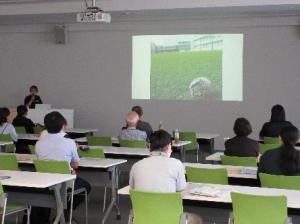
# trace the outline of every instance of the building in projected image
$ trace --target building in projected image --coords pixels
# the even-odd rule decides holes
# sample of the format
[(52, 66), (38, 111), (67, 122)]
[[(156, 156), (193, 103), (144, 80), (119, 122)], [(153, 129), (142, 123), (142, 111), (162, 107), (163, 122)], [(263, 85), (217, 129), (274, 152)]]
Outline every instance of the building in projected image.
[(218, 50), (222, 50), (223, 46), (223, 41), (222, 36), (217, 35), (205, 35), (207, 36), (196, 37), (193, 41), (192, 46), (192, 50), (195, 51), (201, 51)]

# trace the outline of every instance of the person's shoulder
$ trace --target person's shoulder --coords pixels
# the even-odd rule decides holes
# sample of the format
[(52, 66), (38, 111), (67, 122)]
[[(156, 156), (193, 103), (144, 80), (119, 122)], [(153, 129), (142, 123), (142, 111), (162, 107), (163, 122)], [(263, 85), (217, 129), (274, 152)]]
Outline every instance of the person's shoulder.
[(259, 142), (257, 140), (247, 137), (247, 140), (253, 144), (258, 145), (259, 145)]
[(278, 154), (279, 152), (280, 154), (281, 148), (281, 147), (273, 149), (267, 151), (264, 153), (263, 154), (261, 157), (262, 159), (272, 157)]
[(178, 159), (171, 157), (167, 157), (167, 161), (168, 163), (173, 165), (174, 166), (179, 167), (183, 167), (183, 163)]

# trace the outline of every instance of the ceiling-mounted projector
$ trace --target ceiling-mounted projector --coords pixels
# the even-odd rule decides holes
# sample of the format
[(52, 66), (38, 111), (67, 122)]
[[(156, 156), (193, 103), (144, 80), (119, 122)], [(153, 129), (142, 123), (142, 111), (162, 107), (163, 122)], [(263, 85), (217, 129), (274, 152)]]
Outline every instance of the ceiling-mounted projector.
[(78, 13), (77, 16), (77, 22), (86, 23), (101, 22), (106, 23), (110, 23), (111, 21), (111, 15), (108, 13), (106, 13), (98, 7), (97, 6), (93, 6), (91, 7), (87, 7), (87, 9), (83, 12)]

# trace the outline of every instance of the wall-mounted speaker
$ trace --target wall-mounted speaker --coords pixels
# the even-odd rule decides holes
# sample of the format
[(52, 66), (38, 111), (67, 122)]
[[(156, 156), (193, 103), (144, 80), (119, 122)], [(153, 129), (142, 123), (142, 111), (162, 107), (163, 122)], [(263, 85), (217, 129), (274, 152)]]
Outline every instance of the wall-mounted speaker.
[(66, 44), (67, 42), (67, 30), (65, 26), (66, 25), (58, 25), (54, 27), (54, 31), (56, 44)]

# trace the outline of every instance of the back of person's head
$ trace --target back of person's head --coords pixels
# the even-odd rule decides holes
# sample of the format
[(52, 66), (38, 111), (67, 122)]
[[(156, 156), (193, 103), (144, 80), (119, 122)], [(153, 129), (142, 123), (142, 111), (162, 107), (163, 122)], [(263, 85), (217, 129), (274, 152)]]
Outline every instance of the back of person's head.
[(132, 111), (128, 113), (126, 117), (126, 122), (128, 127), (136, 127), (138, 120), (139, 122), (139, 117), (137, 113), (133, 111)]
[(0, 108), (0, 124), (1, 126), (5, 123), (7, 122), (7, 114), (5, 110), (1, 110), (4, 108)]
[(235, 134), (238, 136), (243, 137), (247, 136), (252, 133), (252, 128), (250, 122), (245, 118), (237, 118), (234, 124), (234, 125), (233, 129)]
[(278, 104), (279, 105), (274, 105), (271, 110), (271, 117), (270, 121), (273, 122), (280, 122), (285, 121), (285, 111), (283, 106)]
[(0, 112), (4, 114), (2, 115), (8, 117), (10, 114), (10, 112), (9, 108), (5, 107), (1, 107), (3, 108), (0, 108)]
[(150, 135), (149, 141), (150, 139), (150, 151), (164, 151), (162, 150), (172, 142), (172, 138), (170, 134), (167, 132), (163, 130), (158, 130), (154, 132)]
[(292, 175), (296, 173), (300, 172), (299, 168), (299, 153), (294, 147), (297, 142), (299, 138), (299, 131), (296, 127), (292, 126), (281, 129), (280, 137), (283, 143), (280, 160), (280, 166), (283, 173), (283, 174), (288, 175)]
[(22, 105), (21, 105), (17, 107), (17, 115), (20, 116), (25, 116), (28, 112), (28, 110), (26, 106)]
[(133, 108), (132, 106), (132, 111), (136, 112), (139, 116), (140, 117), (144, 116), (143, 115), (143, 110), (141, 106), (134, 106)]
[(34, 89), (37, 93), (38, 91), (38, 87), (36, 85), (32, 85), (29, 90), (30, 90), (31, 93)]
[(63, 116), (63, 115), (56, 111), (55, 111), (46, 115), (44, 119), (44, 123), (47, 131), (49, 132), (47, 133), (54, 134), (59, 133), (62, 129), (67, 123), (66, 119)]

